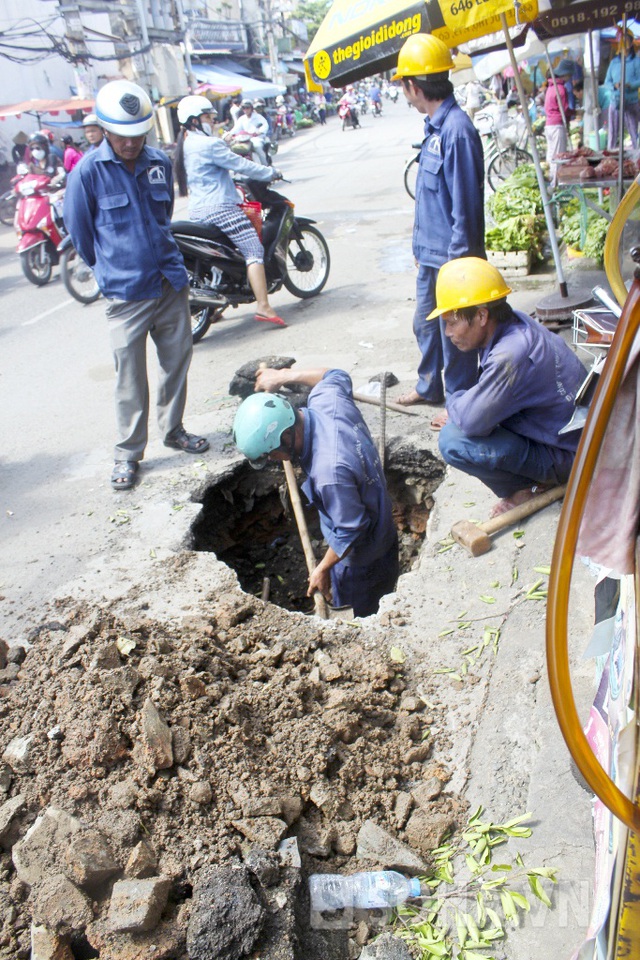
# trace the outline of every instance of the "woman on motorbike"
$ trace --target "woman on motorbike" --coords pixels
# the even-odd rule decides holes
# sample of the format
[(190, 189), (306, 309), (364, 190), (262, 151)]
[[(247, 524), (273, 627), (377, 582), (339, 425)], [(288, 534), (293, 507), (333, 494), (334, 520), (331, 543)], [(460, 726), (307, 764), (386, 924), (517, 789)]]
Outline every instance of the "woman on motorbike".
[(264, 251), (257, 233), (239, 205), (239, 197), (229, 171), (236, 171), (256, 180), (269, 182), (281, 176), (274, 168), (256, 164), (232, 152), (222, 140), (213, 134), (212, 122), (217, 116), (207, 97), (191, 95), (182, 99), (178, 105), (177, 112), (181, 128), (178, 137), (174, 165), (180, 196), (189, 196), (189, 215), (192, 220), (216, 226), (228, 236), (246, 260), (248, 280), (256, 300), (256, 320), (282, 326), (287, 326), (269, 304), (264, 266)]
[(57, 158), (51, 154), (48, 137), (40, 132), (32, 134), (29, 138), (28, 145), (30, 155), (30, 159), (28, 163), (28, 172), (34, 174), (45, 175), (61, 182), (65, 179), (66, 174), (64, 169), (58, 162)]

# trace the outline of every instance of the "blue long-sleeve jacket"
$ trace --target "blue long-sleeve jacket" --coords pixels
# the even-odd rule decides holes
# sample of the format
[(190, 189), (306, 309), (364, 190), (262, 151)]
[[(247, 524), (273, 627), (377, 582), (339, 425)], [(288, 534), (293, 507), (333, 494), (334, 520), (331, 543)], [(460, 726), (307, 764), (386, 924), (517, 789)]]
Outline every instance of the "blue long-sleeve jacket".
[(173, 180), (170, 161), (163, 152), (145, 146), (137, 159), (134, 173), (129, 172), (105, 139), (95, 151), (84, 156), (69, 178), (64, 201), (64, 222), (83, 261), (93, 268), (100, 290), (107, 298), (134, 301), (161, 297), (163, 277), (177, 290), (181, 289), (189, 282), (183, 260), (170, 231), (170, 224), (174, 201)]
[[(625, 102), (638, 104), (638, 92), (640, 88), (640, 57), (635, 56), (626, 58), (625, 67)], [(611, 59), (605, 78), (605, 85), (611, 92), (611, 103), (618, 108), (620, 104), (620, 89), (615, 89), (615, 85), (620, 83), (621, 73), (621, 59), (619, 55)]]
[(447, 399), (447, 410), (450, 420), (467, 436), (487, 437), (496, 427), (501, 426), (517, 434), (549, 447), (573, 451), (577, 446), (580, 433), (574, 432), (558, 436), (558, 431), (567, 424), (573, 413), (576, 393), (584, 379), (585, 371), (580, 361), (562, 339), (522, 312), (514, 310), (512, 319), (499, 324), (493, 339), (479, 352), (480, 372), (477, 384), (466, 391), (458, 391)]
[(466, 256), (485, 257), (484, 236), (484, 165), (482, 144), (478, 132), (451, 95), (440, 106), (433, 117), (425, 119), (425, 138), (421, 152), (416, 191), (413, 248), (414, 257), (420, 264), (438, 268), (450, 259)]

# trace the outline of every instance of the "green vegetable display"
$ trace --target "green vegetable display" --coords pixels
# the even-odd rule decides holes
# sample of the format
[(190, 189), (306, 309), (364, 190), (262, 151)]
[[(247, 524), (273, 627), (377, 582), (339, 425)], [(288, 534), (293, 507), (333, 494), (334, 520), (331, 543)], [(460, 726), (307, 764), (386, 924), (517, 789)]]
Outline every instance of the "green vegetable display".
[(488, 211), (495, 224), (487, 228), (485, 236), (486, 249), (496, 251), (514, 251), (531, 250), (535, 258), (542, 259), (542, 240), (546, 227), (543, 215), (543, 205), (533, 165), (527, 164), (517, 167), (514, 172), (496, 191), (489, 199), (487, 205)]

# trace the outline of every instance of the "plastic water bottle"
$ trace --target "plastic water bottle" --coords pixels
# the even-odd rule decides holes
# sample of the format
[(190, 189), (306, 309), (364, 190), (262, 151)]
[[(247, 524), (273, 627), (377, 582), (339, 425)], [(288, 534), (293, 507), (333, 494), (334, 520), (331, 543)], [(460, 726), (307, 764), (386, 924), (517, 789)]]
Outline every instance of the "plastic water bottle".
[(333, 911), (348, 907), (367, 909), (393, 907), (412, 897), (419, 897), (421, 892), (418, 878), (408, 879), (394, 871), (375, 871), (373, 872), (362, 872), (347, 876), (328, 874), (314, 874), (309, 879), (311, 907), (314, 911)]

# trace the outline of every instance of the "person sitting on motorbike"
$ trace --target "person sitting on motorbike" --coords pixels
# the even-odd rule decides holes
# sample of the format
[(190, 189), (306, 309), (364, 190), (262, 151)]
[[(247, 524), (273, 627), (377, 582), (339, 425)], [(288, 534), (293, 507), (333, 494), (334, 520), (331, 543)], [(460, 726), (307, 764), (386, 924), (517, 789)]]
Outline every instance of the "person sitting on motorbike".
[(345, 92), (338, 102), (338, 115), (342, 120), (346, 116), (350, 115), (353, 127), (359, 126), (357, 114), (357, 98), (353, 85), (346, 86)]
[(248, 281), (256, 299), (256, 320), (282, 326), (287, 326), (269, 304), (264, 263), (264, 251), (256, 230), (239, 207), (239, 196), (229, 171), (236, 171), (258, 181), (269, 182), (280, 177), (280, 173), (273, 168), (254, 163), (234, 153), (221, 138), (213, 135), (212, 123), (217, 116), (209, 100), (203, 96), (190, 95), (182, 99), (178, 105), (177, 112), (181, 129), (178, 136), (174, 165), (180, 196), (189, 196), (189, 215), (192, 220), (216, 226), (227, 235), (246, 260)]
[(253, 102), (245, 98), (242, 102), (242, 115), (236, 121), (230, 133), (231, 139), (239, 134), (250, 135), (253, 148), (261, 164), (268, 166), (264, 145), (269, 133), (269, 126), (267, 120), (254, 110)]
[(49, 145), (49, 153), (58, 163), (58, 165), (62, 165), (63, 159), (63, 150), (56, 144), (54, 135), (52, 131), (46, 128), (42, 128), (39, 132), (46, 137), (47, 137)]
[(78, 162), (82, 159), (83, 154), (75, 145), (73, 138), (69, 135), (67, 135), (62, 138), (62, 142), (64, 146), (63, 163), (64, 168), (67, 173), (70, 173)]
[(96, 113), (91, 113), (86, 116), (82, 122), (84, 136), (89, 146), (87, 153), (95, 150), (102, 142), (104, 138), (104, 133), (103, 129), (100, 125)]
[(270, 137), (272, 133), (272, 123), (266, 112), (266, 101), (262, 98), (256, 98), (253, 102), (255, 113), (262, 117), (267, 121), (268, 129), (268, 136)]
[(30, 136), (28, 146), (30, 153), (30, 160), (28, 163), (28, 172), (33, 174), (46, 175), (53, 180), (63, 181), (66, 175), (63, 166), (59, 164), (57, 159), (50, 153), (48, 137), (39, 132)]
[(374, 82), (369, 91), (369, 97), (375, 114), (379, 114), (382, 110), (381, 95), (381, 90), (377, 83)]

